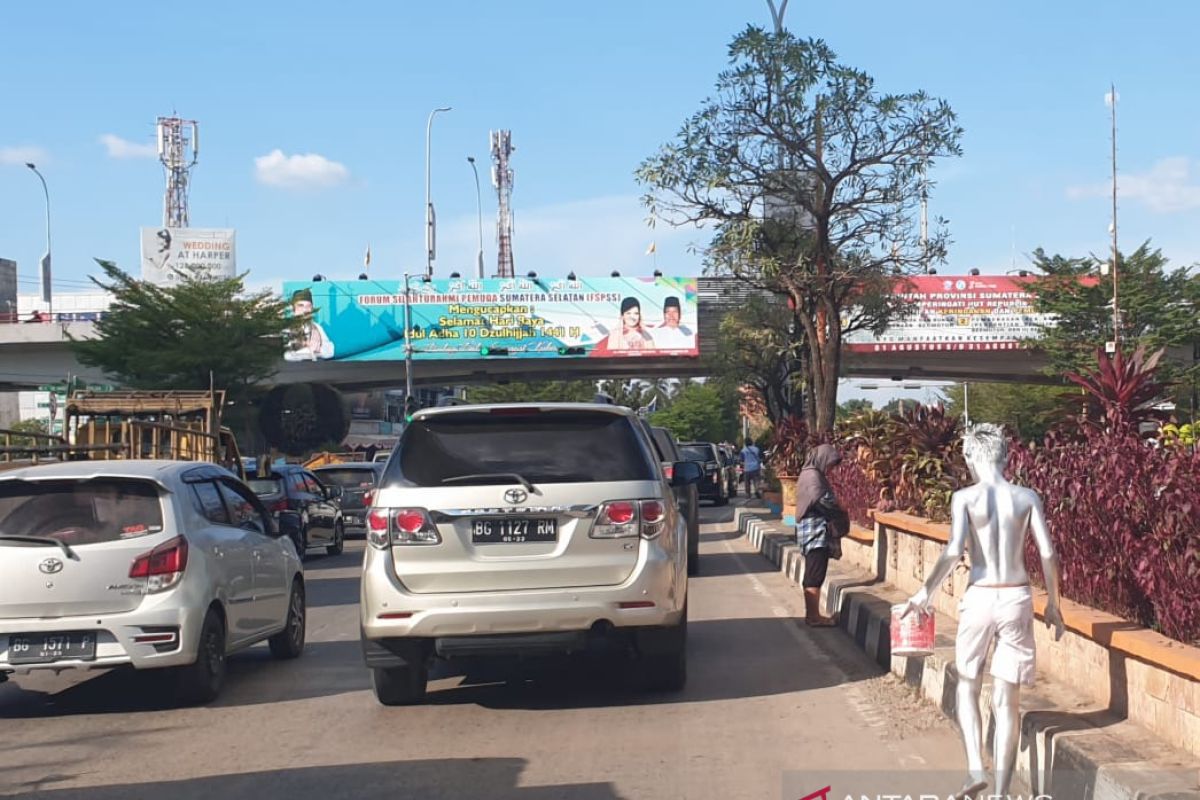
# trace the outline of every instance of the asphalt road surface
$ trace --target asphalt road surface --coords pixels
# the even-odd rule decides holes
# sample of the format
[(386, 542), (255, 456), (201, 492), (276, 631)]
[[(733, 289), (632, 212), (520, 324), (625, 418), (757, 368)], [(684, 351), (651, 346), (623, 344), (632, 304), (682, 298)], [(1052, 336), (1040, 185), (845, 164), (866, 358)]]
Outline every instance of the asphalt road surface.
[(256, 800), (493, 798), (584, 800), (627, 798), (781, 798), (786, 780), (801, 788), (831, 769), (894, 771), (960, 767), (963, 761), (956, 731), (869, 662), (840, 632), (805, 628), (800, 592), (732, 532), (732, 509), (704, 508), (700, 574), (690, 586), (689, 684), (680, 695), (647, 695), (626, 687), (618, 663), (565, 659), (521, 667), (494, 665), (476, 674), (441, 674), (431, 683), (428, 705), (388, 709), (376, 703), (359, 652), (357, 606), (361, 540), (351, 541), (341, 557), (314, 556), (306, 566), (309, 600), (308, 645), (298, 661), (276, 662), (262, 645), (231, 657), (227, 685), (219, 701), (205, 708), (176, 709), (135, 673), (36, 675), (0, 684), (0, 794), (95, 800), (252, 798)]

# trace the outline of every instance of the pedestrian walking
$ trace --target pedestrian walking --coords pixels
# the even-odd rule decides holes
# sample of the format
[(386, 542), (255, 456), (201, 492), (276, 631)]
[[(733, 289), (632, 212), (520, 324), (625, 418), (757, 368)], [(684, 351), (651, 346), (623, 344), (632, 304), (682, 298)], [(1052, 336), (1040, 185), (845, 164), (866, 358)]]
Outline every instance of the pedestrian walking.
[(761, 451), (751, 440), (747, 439), (740, 453), (747, 496), (752, 498), (759, 497), (760, 480), (763, 457)]
[(840, 558), (840, 537), (849, 531), (849, 517), (838, 504), (827, 478), (827, 470), (841, 462), (841, 456), (834, 445), (822, 444), (810, 451), (797, 482), (795, 518), (798, 544), (805, 558), (805, 564), (802, 583), (804, 592), (807, 624), (813, 627), (831, 627), (837, 624), (836, 617), (823, 616), (820, 612), (820, 593), (826, 578), (829, 558)]

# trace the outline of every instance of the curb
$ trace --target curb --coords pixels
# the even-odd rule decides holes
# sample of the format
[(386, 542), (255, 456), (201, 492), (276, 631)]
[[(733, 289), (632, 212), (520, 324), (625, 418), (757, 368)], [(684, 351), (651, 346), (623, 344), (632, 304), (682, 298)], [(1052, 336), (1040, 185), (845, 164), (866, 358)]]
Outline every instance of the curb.
[[(1049, 795), (1054, 800), (1167, 800), (1200, 800), (1200, 761), (1157, 740), (1144, 729), (1077, 695), (1071, 688), (1042, 679), (1036, 687), (1022, 690), (1022, 737), (1015, 768), (1018, 778), (1032, 793)], [(838, 625), (880, 667), (893, 673), (952, 719), (955, 713), (958, 678), (954, 663), (954, 621), (937, 612), (935, 654), (923, 659), (890, 656), (891, 606), (907, 599), (903, 593), (866, 572), (832, 562), (821, 596), (825, 608), (838, 611)], [(778, 567), (792, 582), (801, 583), (803, 558), (790, 530), (780, 520), (767, 518), (757, 509), (739, 509), (734, 518), (739, 531), (754, 549)], [(989, 751), (993, 727), (990, 703), (991, 681), (985, 676), (981, 697), (983, 724)]]

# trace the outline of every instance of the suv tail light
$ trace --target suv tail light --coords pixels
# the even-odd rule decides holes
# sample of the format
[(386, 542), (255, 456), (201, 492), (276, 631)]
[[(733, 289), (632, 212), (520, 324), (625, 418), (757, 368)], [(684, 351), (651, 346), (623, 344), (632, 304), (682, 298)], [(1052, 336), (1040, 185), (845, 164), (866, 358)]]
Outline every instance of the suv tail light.
[(275, 513), (282, 512), (288, 510), (287, 498), (280, 498), (268, 506), (268, 511)]
[(661, 501), (655, 499), (611, 501), (602, 506), (590, 534), (591, 538), (630, 538), (638, 536), (648, 539), (654, 538), (662, 532), (666, 518), (666, 507)]
[(147, 579), (146, 593), (160, 592), (173, 587), (180, 581), (188, 560), (188, 543), (182, 536), (178, 536), (133, 559), (129, 574), (129, 578), (143, 578)]
[(414, 508), (372, 508), (367, 515), (367, 538), (370, 545), (379, 549), (402, 545), (435, 545), (441, 543), (441, 538), (426, 509)]
[(369, 508), (372, 504), (374, 494), (375, 490), (373, 488), (366, 490), (363, 494), (363, 501), (364, 507)]

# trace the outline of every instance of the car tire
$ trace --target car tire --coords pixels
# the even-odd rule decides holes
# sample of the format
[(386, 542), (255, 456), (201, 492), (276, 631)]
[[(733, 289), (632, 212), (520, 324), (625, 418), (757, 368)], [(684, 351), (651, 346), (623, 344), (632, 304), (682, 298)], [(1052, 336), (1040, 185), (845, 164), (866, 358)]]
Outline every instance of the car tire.
[(657, 630), (652, 633), (654, 646), (652, 652), (640, 654), (636, 666), (638, 673), (638, 682), (643, 689), (653, 692), (677, 692), (684, 689), (687, 679), (687, 607), (686, 602), (680, 622), (672, 628)]
[(334, 532), (334, 538), (333, 543), (326, 547), (326, 551), (328, 555), (335, 556), (339, 555), (343, 552), (345, 535), (343, 522), (339, 520), (335, 525)]
[(306, 639), (306, 600), (303, 582), (297, 577), (293, 582), (288, 605), (288, 612), (284, 629), (268, 639), (268, 644), (273, 657), (283, 660), (294, 659), (302, 654)]
[(293, 539), (300, 562), (304, 562), (307, 558), (308, 544), (309, 539), (308, 535), (307, 526), (302, 522), (293, 535)]
[(424, 701), (428, 679), (428, 668), (424, 661), (418, 664), (410, 664), (400, 667), (372, 668), (372, 687), (379, 703), (388, 706), (414, 705)]
[(226, 629), (220, 614), (214, 609), (209, 609), (204, 619), (198, 639), (196, 660), (192, 664), (177, 668), (175, 675), (175, 695), (183, 705), (202, 705), (214, 701), (219, 694), (224, 682), (226, 671)]

